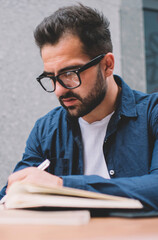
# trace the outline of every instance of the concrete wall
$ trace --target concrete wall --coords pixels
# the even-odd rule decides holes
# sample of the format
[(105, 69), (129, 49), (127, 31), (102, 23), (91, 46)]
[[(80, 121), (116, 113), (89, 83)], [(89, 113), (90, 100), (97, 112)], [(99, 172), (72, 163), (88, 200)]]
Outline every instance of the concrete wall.
[(145, 64), (145, 53), (144, 34), (143, 5), (142, 0), (123, 0), (121, 1), (120, 12), (121, 37), (121, 52), (122, 60), (121, 58), (122, 68), (122, 75), (126, 82), (134, 89), (140, 90), (142, 91), (146, 91), (146, 87)]
[[(0, 13), (0, 28), (1, 32), (0, 39), (0, 164), (1, 168), (0, 173), (0, 187), (3, 186), (16, 163), (20, 160), (25, 147), (25, 143), (29, 133), (37, 119), (59, 104), (55, 97), (55, 95), (44, 92), (35, 79), (43, 70), (42, 62), (37, 48), (34, 43), (33, 35), (33, 31), (38, 23), (43, 20), (44, 17), (49, 15), (59, 7), (72, 4), (79, 1), (69, 0), (37, 0), (1, 0)], [(128, 75), (128, 71), (131, 71), (131, 75), (128, 79), (132, 86), (132, 78), (133, 80), (137, 74), (137, 66), (134, 67), (135, 63), (130, 57), (132, 54), (132, 59), (135, 59), (134, 54), (132, 49), (128, 49), (128, 43), (132, 48), (133, 39), (127, 39), (131, 37), (127, 24), (131, 24), (130, 17), (128, 23), (124, 20), (129, 12), (129, 8), (126, 7), (125, 2), (127, 1), (133, 2), (132, 9), (135, 9), (137, 2), (142, 2), (139, 0), (130, 0), (126, 1), (118, 0), (81, 0), (80, 2), (103, 11), (105, 15), (109, 18), (111, 25), (112, 38), (114, 47), (114, 51), (116, 62), (115, 73), (126, 76)], [(126, 64), (125, 56), (128, 55), (128, 61)], [(122, 50), (122, 41), (125, 46)], [(140, 57), (142, 61), (143, 56), (142, 52)], [(137, 25), (136, 21), (131, 23)], [(139, 13), (141, 9), (136, 9)], [(125, 71), (124, 67), (127, 67), (127, 71)], [(131, 69), (131, 60), (132, 62), (132, 72)], [(121, 8), (124, 10), (122, 14)], [(133, 82), (134, 86), (136, 86), (135, 82)], [(128, 32), (126, 34), (126, 27)]]

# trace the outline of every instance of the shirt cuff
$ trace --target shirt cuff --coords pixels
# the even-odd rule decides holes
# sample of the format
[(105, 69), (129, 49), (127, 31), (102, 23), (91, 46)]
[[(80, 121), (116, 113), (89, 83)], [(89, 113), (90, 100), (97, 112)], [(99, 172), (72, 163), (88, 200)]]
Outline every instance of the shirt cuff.
[(83, 175), (69, 175), (67, 176), (61, 176), (61, 177), (63, 180), (63, 186), (68, 187), (74, 188), (87, 190), (86, 187), (85, 180)]

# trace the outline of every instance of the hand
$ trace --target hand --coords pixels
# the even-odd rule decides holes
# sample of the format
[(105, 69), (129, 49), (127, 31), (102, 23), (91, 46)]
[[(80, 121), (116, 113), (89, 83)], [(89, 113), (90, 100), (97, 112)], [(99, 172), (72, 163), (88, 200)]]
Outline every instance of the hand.
[(30, 167), (23, 169), (19, 171), (13, 173), (9, 176), (8, 181), (8, 185), (6, 191), (7, 192), (9, 188), (13, 183), (17, 181), (21, 181), (27, 183), (39, 184), (39, 185), (52, 187), (55, 186), (61, 186), (63, 185), (63, 181), (61, 178), (51, 174), (45, 171), (43, 171), (35, 167)]

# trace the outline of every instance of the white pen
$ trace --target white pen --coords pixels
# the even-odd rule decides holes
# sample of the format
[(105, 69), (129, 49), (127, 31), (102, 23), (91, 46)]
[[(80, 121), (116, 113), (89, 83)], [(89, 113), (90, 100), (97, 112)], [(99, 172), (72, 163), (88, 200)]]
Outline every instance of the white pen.
[(45, 170), (50, 164), (50, 162), (47, 158), (45, 161), (40, 164), (37, 168), (42, 169), (40, 170)]
[[(45, 160), (43, 160), (45, 161), (41, 163), (37, 168), (43, 170), (43, 171), (50, 165), (50, 161), (47, 159)], [(6, 198), (6, 194), (0, 201), (0, 205), (1, 204), (5, 203)]]

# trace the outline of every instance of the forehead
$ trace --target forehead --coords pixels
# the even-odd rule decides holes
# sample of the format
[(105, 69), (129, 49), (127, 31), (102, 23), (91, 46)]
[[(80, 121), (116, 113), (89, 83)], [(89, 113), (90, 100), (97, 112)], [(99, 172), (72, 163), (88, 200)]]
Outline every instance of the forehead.
[(49, 44), (44, 46), (41, 50), (41, 54), (44, 65), (45, 70), (54, 71), (52, 68), (55, 68), (55, 70), (58, 70), (63, 67), (65, 67), (72, 64), (84, 64), (87, 60), (88, 62), (89, 58), (83, 51), (83, 45), (78, 37), (74, 35), (70, 35), (70, 34), (62, 37), (59, 41), (59, 42), (53, 45)]

